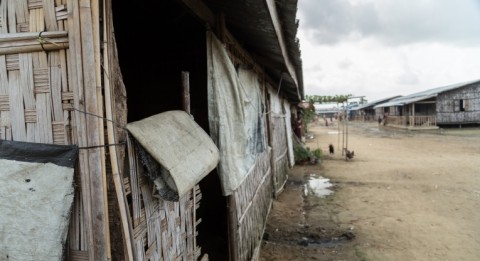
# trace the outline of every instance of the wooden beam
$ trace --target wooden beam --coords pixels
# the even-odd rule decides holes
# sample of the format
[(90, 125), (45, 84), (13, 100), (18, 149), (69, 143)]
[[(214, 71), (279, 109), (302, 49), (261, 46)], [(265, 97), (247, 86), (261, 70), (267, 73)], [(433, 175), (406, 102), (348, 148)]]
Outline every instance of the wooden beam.
[(213, 12), (205, 5), (203, 1), (199, 0), (176, 0), (179, 2), (189, 9), (194, 15), (202, 21), (206, 23), (211, 27), (209, 28), (214, 28), (215, 24), (215, 16)]

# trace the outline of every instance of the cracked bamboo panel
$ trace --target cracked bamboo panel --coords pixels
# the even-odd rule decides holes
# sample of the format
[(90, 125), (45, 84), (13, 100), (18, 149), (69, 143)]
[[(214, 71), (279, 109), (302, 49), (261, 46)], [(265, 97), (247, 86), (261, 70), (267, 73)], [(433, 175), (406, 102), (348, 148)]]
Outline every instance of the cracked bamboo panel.
[(197, 260), (201, 253), (201, 249), (196, 244), (195, 238), (197, 234), (196, 226), (201, 222), (196, 219), (195, 212), (199, 205), (201, 197), (200, 189), (197, 185), (177, 202), (172, 202), (161, 200), (155, 192), (155, 186), (144, 174), (142, 168), (138, 166), (138, 156), (133, 147), (130, 139), (128, 139), (128, 157), (130, 164), (130, 169), (125, 182), (130, 184), (123, 187), (128, 188), (127, 198), (132, 211), (133, 217), (130, 219), (133, 224), (134, 255), (137, 260)]
[[(9, 86), (7, 73), (6, 66), (6, 59), (5, 55), (0, 55), (0, 139), (9, 140), (11, 139), (11, 128), (10, 111), (10, 107)], [(1, 6), (0, 9), (1, 12)]]

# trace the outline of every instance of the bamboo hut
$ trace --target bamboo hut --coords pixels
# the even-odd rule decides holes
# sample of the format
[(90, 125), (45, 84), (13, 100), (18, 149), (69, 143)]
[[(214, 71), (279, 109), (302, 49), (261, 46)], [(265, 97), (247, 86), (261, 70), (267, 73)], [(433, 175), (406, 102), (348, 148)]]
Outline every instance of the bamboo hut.
[(386, 120), (386, 124), (396, 127), (414, 130), (436, 129), (441, 125), (466, 125), (477, 124), (480, 120), (480, 116), (478, 108), (479, 100), (478, 92), (479, 90), (479, 80), (474, 80), (430, 89), (393, 99), (383, 103), (373, 106), (376, 110), (385, 114)]
[[(296, 30), (299, 24), (295, 17), (297, 1), (250, 0), (244, 1), (207, 0), (203, 1), (179, 0), (136, 2), (104, 0), (0, 0), (0, 140), (60, 145), (75, 145), (78, 149), (78, 156), (74, 170), (74, 196), (69, 218), (68, 234), (63, 242), (65, 259), (73, 260), (253, 260), (257, 258), (265, 223), (273, 197), (281, 191), (286, 181), (288, 168), (293, 165), (291, 138), (290, 109), (303, 98), (302, 68)], [(161, 113), (186, 110), (202, 130), (209, 135), (219, 150), (220, 164), (173, 201), (156, 197), (154, 182), (147, 177), (137, 142), (127, 130), (127, 125)], [(229, 136), (244, 139), (234, 147)], [(219, 91), (228, 91), (228, 95), (221, 96)]]

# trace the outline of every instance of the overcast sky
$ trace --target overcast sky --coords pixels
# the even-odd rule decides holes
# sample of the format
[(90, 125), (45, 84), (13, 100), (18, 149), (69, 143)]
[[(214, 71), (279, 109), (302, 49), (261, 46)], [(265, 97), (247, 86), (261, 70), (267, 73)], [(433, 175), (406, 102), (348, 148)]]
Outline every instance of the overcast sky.
[(302, 54), (305, 95), (323, 95), (352, 94), (358, 96), (365, 95), (369, 102), (397, 95), (405, 95), (432, 88), (476, 79), (480, 79), (480, 0), (298, 0), (298, 17), (301, 23), (298, 34)]

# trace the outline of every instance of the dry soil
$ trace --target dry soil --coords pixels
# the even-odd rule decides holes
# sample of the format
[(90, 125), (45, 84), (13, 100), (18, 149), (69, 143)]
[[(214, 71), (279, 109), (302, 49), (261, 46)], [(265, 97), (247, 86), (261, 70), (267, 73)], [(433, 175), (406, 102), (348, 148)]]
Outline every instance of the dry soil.
[[(356, 153), (354, 159), (347, 162), (338, 148), (342, 146), (342, 133), (338, 134), (339, 126), (309, 126), (309, 132), (314, 134), (314, 138), (306, 141), (305, 145), (312, 149), (321, 148), (326, 155), (318, 165), (298, 165), (290, 170), (288, 181), (282, 194), (274, 201), (268, 220), (259, 260), (409, 260), (464, 260), (475, 261), (480, 260), (480, 129), (444, 129), (426, 132), (406, 131), (380, 126), (373, 123), (350, 123), (348, 130), (348, 148)], [(321, 177), (329, 178), (334, 192), (330, 196), (321, 197), (312, 192), (308, 183)], [(328, 146), (331, 142), (336, 149), (335, 154), (328, 157)]]

